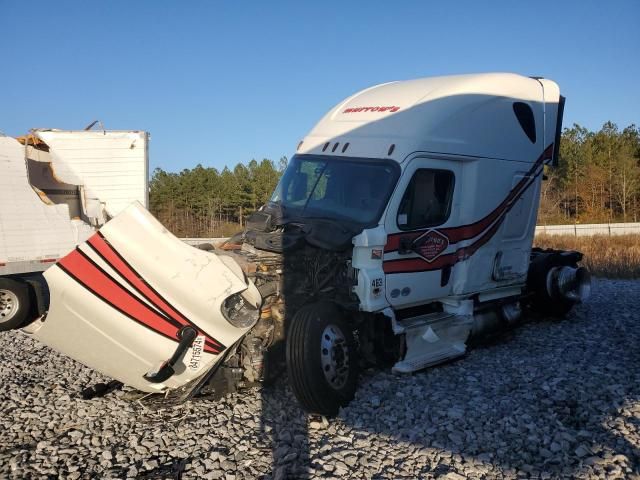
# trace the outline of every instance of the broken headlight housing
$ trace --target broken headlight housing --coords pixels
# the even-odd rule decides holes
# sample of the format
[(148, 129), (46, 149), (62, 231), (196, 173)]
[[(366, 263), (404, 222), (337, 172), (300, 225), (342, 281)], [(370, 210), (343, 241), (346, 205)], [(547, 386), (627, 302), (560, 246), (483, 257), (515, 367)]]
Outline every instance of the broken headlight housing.
[(257, 308), (244, 298), (243, 293), (242, 292), (229, 296), (223, 303), (221, 309), (222, 312), (227, 321), (237, 328), (245, 329), (253, 325), (258, 320), (260, 312), (259, 308)]

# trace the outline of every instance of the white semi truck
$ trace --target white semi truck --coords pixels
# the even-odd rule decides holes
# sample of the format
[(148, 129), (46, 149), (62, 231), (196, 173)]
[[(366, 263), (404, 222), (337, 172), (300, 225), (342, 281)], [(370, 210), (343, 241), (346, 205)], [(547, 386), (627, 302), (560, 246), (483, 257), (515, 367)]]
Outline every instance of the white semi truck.
[(354, 396), (360, 366), (374, 364), (391, 367), (397, 373), (409, 373), (464, 355), (469, 339), (518, 324), (526, 310), (561, 316), (589, 295), (589, 272), (579, 265), (581, 253), (531, 249), (544, 169), (557, 163), (564, 100), (553, 80), (497, 73), (427, 78), (383, 84), (359, 92), (332, 108), (300, 143), (270, 200), (248, 220), (246, 230), (212, 252), (188, 247), (163, 228), (140, 204), (130, 206), (44, 274), (52, 296), (48, 313), (22, 330), (73, 358), (139, 390), (181, 399), (212, 388), (217, 391), (271, 378), (285, 368), (295, 396), (306, 410), (331, 415)]
[(87, 239), (110, 218), (116, 215), (135, 200), (146, 207), (148, 195), (148, 136), (147, 132), (92, 130), (72, 131), (45, 129), (36, 129), (23, 137), (15, 138), (0, 134), (0, 331), (18, 328), (46, 311), (48, 302), (46, 286), (40, 273), (66, 255)]

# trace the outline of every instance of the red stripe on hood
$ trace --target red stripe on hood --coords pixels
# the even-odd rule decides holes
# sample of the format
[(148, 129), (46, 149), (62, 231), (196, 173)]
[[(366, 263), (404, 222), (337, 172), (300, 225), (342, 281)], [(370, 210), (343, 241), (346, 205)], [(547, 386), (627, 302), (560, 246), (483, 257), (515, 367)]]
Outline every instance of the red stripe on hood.
[(206, 337), (205, 343), (210, 345), (213, 349), (225, 348), (222, 344), (195, 325), (184, 315), (171, 305), (154, 290), (105, 239), (99, 232), (90, 238), (87, 242), (102, 259), (116, 271), (120, 274), (126, 282), (157, 308), (170, 318), (184, 326), (189, 325), (197, 329), (200, 334)]
[[(178, 342), (178, 331), (183, 327), (174, 320), (165, 317), (147, 305), (112, 278), (79, 251), (74, 250), (57, 264), (68, 274), (93, 294), (126, 316), (171, 340)], [(223, 349), (215, 348), (205, 347), (210, 353), (219, 354)]]

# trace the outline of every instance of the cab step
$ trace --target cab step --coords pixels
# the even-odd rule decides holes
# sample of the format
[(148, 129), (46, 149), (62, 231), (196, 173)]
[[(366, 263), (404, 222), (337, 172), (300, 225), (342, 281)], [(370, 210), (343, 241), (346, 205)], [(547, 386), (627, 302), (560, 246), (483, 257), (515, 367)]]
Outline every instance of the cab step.
[(473, 316), (442, 312), (431, 314), (404, 320), (398, 323), (405, 335), (406, 353), (404, 357), (393, 366), (392, 371), (396, 373), (409, 373), (450, 360), (465, 354), (466, 350), (466, 341), (470, 334), (473, 322)]
[(395, 373), (411, 373), (464, 355), (466, 351), (466, 344), (461, 344), (459, 345), (453, 345), (438, 351), (428, 352), (397, 362), (391, 370)]
[(433, 325), (450, 320), (459, 315), (447, 312), (435, 312), (432, 313), (406, 318), (397, 322), (397, 328), (403, 333), (429, 325)]

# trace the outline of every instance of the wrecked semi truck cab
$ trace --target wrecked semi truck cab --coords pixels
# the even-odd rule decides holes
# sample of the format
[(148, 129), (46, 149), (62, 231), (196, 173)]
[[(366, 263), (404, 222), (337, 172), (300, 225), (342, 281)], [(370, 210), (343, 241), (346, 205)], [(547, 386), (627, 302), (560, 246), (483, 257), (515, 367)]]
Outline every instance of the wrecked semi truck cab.
[(413, 372), (463, 355), (471, 338), (518, 324), (526, 309), (561, 316), (589, 295), (590, 280), (579, 253), (531, 249), (544, 168), (557, 162), (564, 99), (553, 81), (501, 73), (428, 78), (384, 84), (361, 91), (337, 105), (302, 140), (268, 203), (248, 219), (246, 230), (211, 252), (184, 246), (142, 208), (134, 204), (100, 230), (92, 239), (45, 273), (52, 297), (49, 313), (24, 331), (86, 364), (143, 391), (173, 393), (184, 399), (199, 392), (270, 380), (286, 368), (291, 387), (305, 410), (331, 415), (354, 396), (360, 367), (378, 364), (399, 373)]

